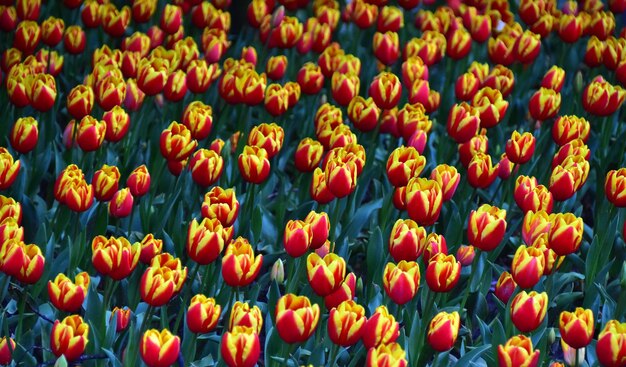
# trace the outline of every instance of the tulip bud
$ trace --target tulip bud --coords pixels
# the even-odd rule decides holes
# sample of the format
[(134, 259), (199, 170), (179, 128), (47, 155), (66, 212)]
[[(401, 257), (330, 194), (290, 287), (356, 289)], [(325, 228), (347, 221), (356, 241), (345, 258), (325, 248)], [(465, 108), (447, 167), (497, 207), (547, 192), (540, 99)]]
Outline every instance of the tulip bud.
[(241, 175), (247, 181), (254, 184), (259, 184), (266, 180), (270, 172), (270, 165), (268, 153), (265, 149), (254, 146), (246, 145), (239, 157), (238, 162)]
[(454, 105), (450, 110), (447, 122), (447, 129), (448, 135), (458, 143), (460, 144), (468, 141), (478, 133), (480, 125), (479, 111), (466, 103), (462, 102), (463, 103)]
[(461, 245), (457, 250), (455, 257), (458, 259), (462, 266), (470, 266), (472, 263), (474, 259), (475, 255), (475, 251), (474, 246), (470, 245)]
[(116, 332), (120, 333), (128, 327), (130, 321), (131, 311), (129, 308), (120, 308), (116, 307), (112, 310), (109, 322), (111, 322), (115, 316), (117, 317), (116, 322)]
[(448, 292), (454, 287), (460, 278), (461, 264), (457, 261), (453, 255), (446, 255), (441, 253), (436, 255), (429, 260), (426, 272), (426, 280), (430, 289), (435, 292)]
[(534, 287), (537, 284), (544, 272), (545, 266), (545, 262), (544, 253), (539, 249), (535, 247), (527, 247), (521, 244), (518, 248), (514, 256), (512, 264), (512, 275), (514, 280), (522, 289), (526, 289)]
[(132, 210), (134, 200), (129, 188), (123, 188), (123, 189), (116, 191), (108, 205), (109, 214), (116, 218), (123, 218), (129, 216)]
[(289, 220), (285, 227), (284, 236), (283, 240), (286, 252), (292, 257), (299, 257), (305, 254), (311, 245), (313, 237), (313, 232), (310, 224), (301, 220)]
[(402, 260), (411, 261), (416, 261), (423, 251), (427, 234), (424, 228), (419, 226), (412, 219), (398, 219), (395, 223), (391, 231), (389, 242), (389, 250), (396, 263)]
[(279, 284), (283, 284), (285, 276), (285, 272), (283, 263), (282, 259), (278, 259), (273, 265), (270, 274), (270, 280), (275, 281)]
[(189, 330), (195, 333), (209, 333), (216, 327), (221, 313), (221, 306), (215, 303), (215, 299), (207, 297), (201, 294), (198, 294), (191, 298), (190, 304), (187, 310), (187, 315), (186, 319)]
[(546, 292), (538, 293), (534, 291), (527, 293), (526, 291), (522, 291), (516, 295), (511, 302), (510, 311), (512, 323), (521, 331), (526, 333), (533, 331), (542, 323), (545, 318), (548, 306), (548, 296)]
[(37, 121), (32, 117), (22, 117), (17, 119), (11, 130), (10, 139), (11, 146), (17, 151), (23, 154), (27, 153), (34, 149), (37, 144), (39, 134)]
[(406, 187), (406, 200), (409, 217), (419, 224), (425, 226), (432, 225), (438, 220), (442, 205), (442, 189), (436, 181), (415, 177), (409, 180)]
[(14, 351), (16, 347), (15, 341), (9, 337), (2, 337), (0, 340), (0, 364), (5, 365), (10, 365), (12, 360), (12, 351)]
[(263, 255), (255, 255), (254, 251), (248, 241), (244, 237), (239, 237), (228, 245), (222, 259), (222, 276), (227, 285), (234, 287), (240, 287), (248, 285), (254, 281), (260, 272), (263, 258)]
[(511, 274), (505, 271), (506, 272), (502, 272), (495, 286), (494, 295), (502, 302), (506, 304), (509, 300), (515, 290), (517, 285), (514, 280)]
[(520, 134), (516, 129), (512, 134), (510, 139), (506, 142), (506, 153), (509, 160), (513, 163), (518, 164), (522, 164), (526, 163), (531, 159), (535, 149), (535, 139), (533, 135), (528, 132)]
[(180, 338), (176, 335), (171, 334), (167, 328), (160, 331), (156, 329), (151, 329), (144, 332), (140, 344), (140, 354), (143, 361), (148, 367), (162, 367), (172, 365), (178, 358), (180, 351)]
[(442, 352), (447, 351), (453, 347), (456, 341), (458, 335), (460, 324), (460, 318), (458, 312), (449, 313), (442, 311), (433, 317), (429, 325), (427, 336), (428, 342), (435, 351)]
[(143, 239), (140, 244), (141, 248), (140, 261), (145, 264), (150, 264), (152, 259), (157, 255), (161, 254), (163, 245), (163, 241), (160, 239), (156, 239), (152, 233), (148, 233)]

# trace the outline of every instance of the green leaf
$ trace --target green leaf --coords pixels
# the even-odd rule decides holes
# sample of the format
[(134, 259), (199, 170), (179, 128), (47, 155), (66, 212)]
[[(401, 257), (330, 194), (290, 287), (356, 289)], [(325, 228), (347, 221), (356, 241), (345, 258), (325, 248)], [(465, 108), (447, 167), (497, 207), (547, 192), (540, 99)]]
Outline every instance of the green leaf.
[(375, 200), (374, 200), (360, 206), (353, 215), (351, 220), (342, 233), (341, 237), (355, 238), (361, 231), (369, 219), (373, 212), (381, 208), (383, 200), (380, 198)]
[(486, 351), (490, 349), (492, 346), (491, 344), (486, 344), (479, 346), (466, 353), (457, 361), (456, 366), (463, 367), (467, 366), (468, 365), (474, 361), (482, 354)]
[(377, 279), (379, 279), (379, 274), (381, 274), (384, 267), (383, 240), (382, 233), (380, 227), (378, 225), (370, 235), (367, 247), (367, 254), (366, 258), (367, 270), (367, 276), (368, 284), (372, 284)]

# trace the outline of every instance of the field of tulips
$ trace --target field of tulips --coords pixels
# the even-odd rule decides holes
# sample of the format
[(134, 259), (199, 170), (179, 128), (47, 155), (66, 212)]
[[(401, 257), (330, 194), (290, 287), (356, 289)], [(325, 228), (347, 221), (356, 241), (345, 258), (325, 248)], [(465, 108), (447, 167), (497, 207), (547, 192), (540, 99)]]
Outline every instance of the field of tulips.
[(509, 367), (626, 366), (626, 113), (620, 108), (626, 97), (626, 0), (447, 0), (273, 0), (0, 0), (0, 366), (218, 366), (222, 367), (285, 366), (397, 367), (492, 366)]

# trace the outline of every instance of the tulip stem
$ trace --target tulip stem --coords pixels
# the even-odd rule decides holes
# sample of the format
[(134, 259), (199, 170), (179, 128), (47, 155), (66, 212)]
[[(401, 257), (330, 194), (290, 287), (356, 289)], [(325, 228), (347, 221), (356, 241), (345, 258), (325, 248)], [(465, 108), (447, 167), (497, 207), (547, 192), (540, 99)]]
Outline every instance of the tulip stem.
[(575, 349), (575, 367), (579, 367), (580, 365), (580, 356), (579, 349)]
[(424, 354), (422, 351), (425, 337), (428, 331), (429, 326), (430, 316), (434, 303), (436, 295), (431, 291), (427, 289), (427, 295), (426, 304), (422, 311), (421, 320), (422, 318), (422, 328), (418, 336), (418, 342), (417, 342), (419, 354), (418, 360), (416, 365), (422, 365), (420, 362)]
[(339, 345), (333, 343), (333, 345), (330, 351), (329, 359), (328, 362), (330, 363), (326, 364), (330, 366), (334, 366), (336, 365), (335, 361), (337, 358), (338, 351), (339, 349)]
[(166, 329), (168, 327), (169, 319), (168, 321), (167, 307), (168, 306), (164, 305), (160, 307), (160, 315), (161, 327), (162, 329)]
[(141, 334), (147, 324), (151, 318), (152, 314), (153, 306), (149, 305), (147, 309), (144, 313), (144, 317), (140, 326), (139, 333)]

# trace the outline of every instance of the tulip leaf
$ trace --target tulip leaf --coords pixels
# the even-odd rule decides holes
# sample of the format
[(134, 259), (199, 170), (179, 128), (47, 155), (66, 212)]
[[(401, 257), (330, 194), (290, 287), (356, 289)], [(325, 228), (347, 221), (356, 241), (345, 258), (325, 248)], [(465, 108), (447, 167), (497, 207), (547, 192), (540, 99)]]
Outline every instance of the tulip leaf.
[(382, 233), (379, 225), (377, 226), (370, 235), (367, 247), (367, 255), (366, 259), (367, 269), (367, 275), (368, 285), (370, 285), (374, 282), (379, 279), (379, 274), (381, 274), (384, 267), (383, 240)]
[(110, 349), (106, 348), (102, 348), (102, 352), (108, 357), (109, 362), (110, 362), (112, 367), (120, 367), (123, 365), (122, 364), (114, 352)]
[(474, 348), (470, 351), (466, 353), (457, 361), (456, 366), (463, 367), (468, 365), (472, 363), (486, 351), (492, 347), (491, 344), (485, 344)]
[(369, 219), (373, 212), (381, 208), (383, 201), (382, 197), (378, 199), (374, 200), (360, 206), (352, 216), (352, 218), (349, 223), (343, 231), (340, 237), (346, 237), (351, 239), (356, 237), (360, 232), (363, 228)]

